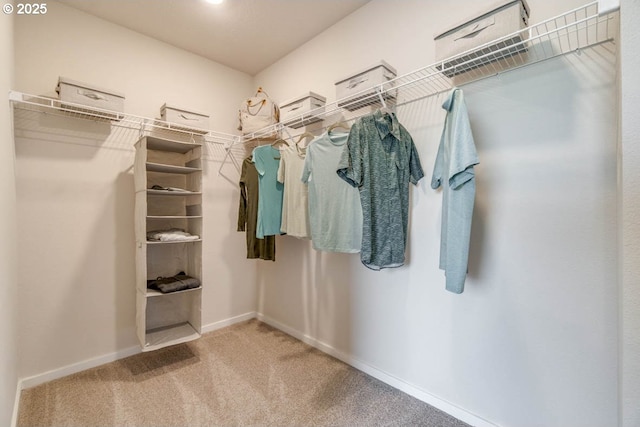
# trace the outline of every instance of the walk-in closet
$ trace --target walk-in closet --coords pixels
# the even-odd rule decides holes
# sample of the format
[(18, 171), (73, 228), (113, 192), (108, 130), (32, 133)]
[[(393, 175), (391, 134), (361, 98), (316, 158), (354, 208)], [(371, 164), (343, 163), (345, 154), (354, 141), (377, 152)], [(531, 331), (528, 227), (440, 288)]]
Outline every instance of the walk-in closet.
[(322, 426), (385, 425), (540, 427), (640, 426), (640, 167), (639, 0), (401, 0), (51, 0), (40, 4), (5, 0), (0, 21), (0, 135), (0, 236), (0, 426), (201, 426), (224, 425)]

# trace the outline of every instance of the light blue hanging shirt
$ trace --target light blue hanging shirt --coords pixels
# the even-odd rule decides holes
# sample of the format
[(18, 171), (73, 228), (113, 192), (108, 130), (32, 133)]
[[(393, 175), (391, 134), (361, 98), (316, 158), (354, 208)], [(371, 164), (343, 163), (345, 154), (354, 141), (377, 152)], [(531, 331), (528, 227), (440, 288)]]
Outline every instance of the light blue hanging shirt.
[(433, 189), (443, 187), (442, 221), (439, 268), (445, 271), (447, 290), (458, 294), (463, 292), (468, 266), (470, 235), (475, 195), (475, 179), (474, 166), (479, 163), (462, 90), (453, 88), (442, 107), (448, 111), (435, 163), (431, 185)]
[(311, 237), (314, 249), (320, 251), (350, 253), (357, 253), (361, 251), (363, 214), (358, 190), (344, 182), (336, 173), (343, 152), (346, 148), (347, 141), (349, 134), (326, 132), (312, 141), (307, 150), (301, 181), (308, 184), (308, 195)]

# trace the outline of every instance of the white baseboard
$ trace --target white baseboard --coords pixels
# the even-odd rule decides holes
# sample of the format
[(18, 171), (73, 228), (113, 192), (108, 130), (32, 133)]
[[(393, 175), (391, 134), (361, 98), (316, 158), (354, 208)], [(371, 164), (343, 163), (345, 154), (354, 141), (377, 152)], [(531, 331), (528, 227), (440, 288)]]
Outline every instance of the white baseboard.
[(467, 411), (425, 391), (396, 377), (370, 365), (348, 354), (342, 352), (329, 345), (303, 333), (260, 313), (256, 313), (256, 318), (261, 321), (294, 337), (312, 346), (385, 383), (410, 395), (468, 424), (478, 427), (497, 427), (499, 426)]
[(89, 359), (32, 376), (20, 379), (21, 390), (29, 388), (60, 378), (79, 372), (134, 355), (141, 352), (140, 346), (131, 347), (108, 354)]
[(210, 332), (238, 323), (255, 318), (256, 318), (256, 312), (247, 312), (247, 313), (223, 320), (206, 325), (202, 326), (202, 333), (206, 333)]
[[(20, 379), (18, 383), (19, 390), (29, 388), (66, 376), (89, 369), (140, 353), (142, 351), (138, 345), (108, 354), (72, 364), (29, 377)], [(241, 315), (202, 326), (202, 333), (210, 332), (237, 323), (257, 317), (255, 312), (250, 312)]]
[(22, 387), (21, 386), (21, 380), (18, 380), (16, 384), (16, 390), (14, 404), (13, 412), (11, 422), (11, 427), (16, 427), (19, 408), (20, 399)]

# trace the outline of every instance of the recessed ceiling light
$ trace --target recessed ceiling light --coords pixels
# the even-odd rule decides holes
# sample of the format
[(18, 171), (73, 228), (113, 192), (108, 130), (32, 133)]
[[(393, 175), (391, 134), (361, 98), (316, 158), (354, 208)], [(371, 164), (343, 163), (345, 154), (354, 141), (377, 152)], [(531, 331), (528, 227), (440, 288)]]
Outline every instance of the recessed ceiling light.
[(220, 4), (225, 0), (204, 0), (208, 3), (213, 4)]

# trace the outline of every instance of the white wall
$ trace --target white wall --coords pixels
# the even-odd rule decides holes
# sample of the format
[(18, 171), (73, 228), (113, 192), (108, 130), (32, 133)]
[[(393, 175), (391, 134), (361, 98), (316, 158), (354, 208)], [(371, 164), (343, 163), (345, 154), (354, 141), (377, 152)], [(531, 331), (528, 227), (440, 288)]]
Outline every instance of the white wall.
[[(441, 193), (430, 190), (429, 183), (444, 116), (440, 107), (443, 97), (433, 97), (399, 110), (400, 119), (414, 136), (427, 178), (413, 191), (407, 267), (374, 273), (360, 265), (358, 256), (316, 253), (308, 243), (284, 237), (278, 239), (279, 256), (288, 262), (259, 266), (259, 311), (269, 320), (300, 335), (306, 335), (342, 355), (408, 385), (416, 393), (446, 407), (446, 402), (480, 419), (504, 426), (598, 426), (618, 424), (618, 351), (616, 160), (617, 104), (615, 56), (607, 45), (492, 78), (464, 87), (480, 158), (468, 280), (462, 296), (444, 291), (444, 273), (438, 270)], [(333, 100), (335, 81), (379, 60), (386, 59), (402, 74), (434, 62), (433, 34), (492, 1), (457, 1), (454, 9), (450, 2), (421, 0), (397, 2), (375, 0), (255, 77), (256, 83), (266, 88), (275, 99), (287, 99), (313, 89)], [(581, 0), (562, 2), (529, 0), (534, 23), (583, 4)]]
[[(18, 296), (17, 292), (16, 243), (16, 205), (14, 161), (15, 157), (9, 104), (6, 98), (0, 101), (0, 207), (0, 236), (0, 301), (0, 370), (0, 425), (11, 425), (18, 377), (17, 312)], [(12, 85), (13, 77), (13, 16), (2, 14), (0, 18), (0, 63), (4, 64), (0, 69), (0, 94), (5, 97)]]
[(620, 189), (622, 206), (620, 223), (621, 237), (620, 248), (622, 256), (621, 264), (622, 268), (621, 280), (622, 286), (620, 294), (622, 333), (620, 383), (621, 381), (621, 425), (628, 427), (640, 425), (640, 263), (640, 168), (640, 121), (640, 81), (637, 77), (637, 71), (640, 67), (640, 59), (637, 54), (640, 43), (640, 31), (637, 24), (640, 14), (640, 0), (623, 0), (621, 7), (621, 101), (621, 182)]
[[(27, 377), (138, 346), (135, 334), (134, 191), (132, 170), (136, 133), (118, 128), (108, 129), (104, 124), (47, 115), (22, 114), (16, 122), (16, 134), (19, 248), (18, 274), (20, 287), (20, 376)], [(236, 120), (235, 106), (252, 88), (252, 77), (51, 1), (46, 16), (17, 18), (15, 36), (16, 68), (15, 90), (36, 95), (53, 95), (59, 75), (125, 93), (125, 112), (148, 117), (158, 117), (160, 106), (166, 102), (210, 113), (212, 129), (231, 132)], [(203, 321), (205, 325), (254, 311), (256, 306), (255, 263), (244, 260), (244, 235), (235, 231), (237, 214), (237, 184), (216, 176), (221, 156), (219, 148), (207, 147), (204, 178)], [(227, 176), (238, 179), (235, 170), (224, 169)]]

